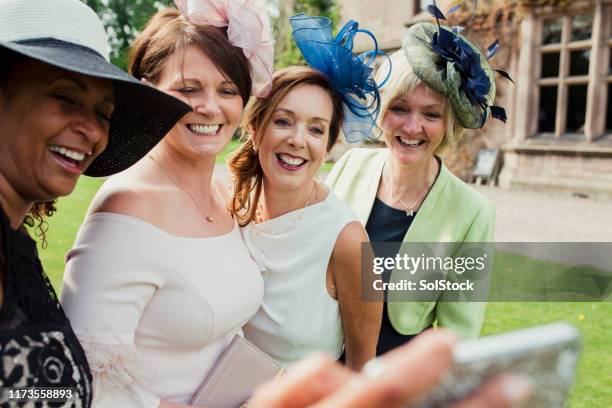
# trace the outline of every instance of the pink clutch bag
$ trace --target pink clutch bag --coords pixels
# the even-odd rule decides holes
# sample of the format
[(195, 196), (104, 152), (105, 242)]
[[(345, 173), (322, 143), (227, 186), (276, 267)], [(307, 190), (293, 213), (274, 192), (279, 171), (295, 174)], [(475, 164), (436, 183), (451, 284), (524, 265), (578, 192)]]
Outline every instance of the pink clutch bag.
[(247, 340), (237, 334), (223, 352), (192, 399), (191, 405), (209, 408), (238, 408), (248, 400), (257, 386), (275, 378), (285, 370), (269, 356)]

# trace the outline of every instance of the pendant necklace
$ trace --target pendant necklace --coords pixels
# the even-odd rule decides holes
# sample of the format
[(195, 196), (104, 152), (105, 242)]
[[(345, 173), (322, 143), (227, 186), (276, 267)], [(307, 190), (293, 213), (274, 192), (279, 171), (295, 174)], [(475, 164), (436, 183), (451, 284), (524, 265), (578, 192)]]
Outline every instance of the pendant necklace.
[(209, 213), (208, 215), (204, 212), (190, 192), (184, 188), (173, 179), (166, 171), (157, 160), (151, 155), (147, 155), (161, 170), (164, 174), (174, 185), (187, 194), (187, 195), (191, 200), (195, 206), (202, 215), (207, 222), (211, 223), (214, 221), (213, 212), (213, 203), (212, 186), (211, 184), (210, 195), (209, 193), (210, 199)]
[(428, 180), (426, 187), (423, 192), (418, 195), (417, 199), (413, 202), (411, 206), (406, 205), (402, 199), (396, 194), (394, 190), (391, 182), (388, 182), (389, 188), (393, 197), (399, 201), (403, 206), (407, 216), (411, 217), (414, 216), (415, 209), (418, 205), (424, 198), (430, 189), (432, 185), (432, 181)]

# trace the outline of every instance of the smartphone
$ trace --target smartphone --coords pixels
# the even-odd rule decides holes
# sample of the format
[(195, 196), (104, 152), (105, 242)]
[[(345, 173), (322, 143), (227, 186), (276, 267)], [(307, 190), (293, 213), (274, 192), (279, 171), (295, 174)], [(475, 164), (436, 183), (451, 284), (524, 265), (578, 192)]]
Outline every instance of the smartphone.
[(462, 400), (495, 376), (504, 372), (520, 374), (532, 384), (532, 396), (524, 406), (530, 408), (541, 408), (564, 407), (573, 382), (580, 350), (580, 337), (577, 329), (566, 323), (554, 323), (546, 325), (465, 341), (458, 343), (453, 352), (454, 364), (450, 371), (444, 375), (440, 383), (425, 397), (414, 406), (421, 408), (445, 407)]

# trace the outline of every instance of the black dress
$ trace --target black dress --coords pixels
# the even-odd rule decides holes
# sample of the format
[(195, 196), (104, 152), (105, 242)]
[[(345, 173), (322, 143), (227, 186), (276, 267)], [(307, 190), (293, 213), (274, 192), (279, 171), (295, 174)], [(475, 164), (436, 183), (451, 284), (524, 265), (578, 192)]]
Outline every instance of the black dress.
[[(0, 206), (0, 269), (4, 270), (3, 289), (4, 293), (2, 307), (0, 311), (0, 387), (36, 388), (40, 390), (56, 388), (70, 388), (74, 398), (67, 401), (58, 401), (44, 405), (40, 402), (26, 405), (37, 407), (49, 406), (58, 407), (90, 407), (92, 396), (91, 382), (92, 378), (84, 353), (60, 305), (56, 294), (42, 268), (34, 241), (23, 232), (13, 230), (2, 208)], [(0, 398), (0, 407), (24, 406), (25, 402), (19, 402), (5, 389)]]
[[(398, 243), (398, 250), (416, 214), (408, 217), (405, 211), (396, 209), (389, 206), (376, 197), (366, 227), (367, 232), (371, 242), (391, 242)], [(414, 335), (405, 335), (401, 334), (394, 329), (388, 317), (387, 302), (384, 302), (381, 326), (376, 355), (380, 355), (406, 343), (414, 337)], [(382, 275), (383, 280), (389, 282), (390, 271), (385, 271)], [(382, 254), (375, 254), (375, 256), (385, 256)]]

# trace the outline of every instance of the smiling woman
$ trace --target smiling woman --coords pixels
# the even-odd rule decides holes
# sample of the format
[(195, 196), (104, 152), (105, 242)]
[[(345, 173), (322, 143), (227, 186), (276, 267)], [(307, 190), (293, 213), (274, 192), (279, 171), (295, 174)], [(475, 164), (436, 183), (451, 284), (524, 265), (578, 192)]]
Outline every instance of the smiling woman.
[[(246, 141), (230, 158), (229, 167), (235, 177), (231, 209), (238, 218), (241, 226), (245, 226), (254, 220), (263, 187), (264, 174), (268, 174), (275, 179), (280, 178), (291, 184), (297, 185), (312, 184), (314, 177), (326, 155), (338, 138), (343, 117), (342, 103), (339, 96), (332, 90), (326, 78), (320, 72), (310, 69), (294, 67), (276, 72), (272, 91), (268, 97), (257, 99), (248, 106), (243, 117), (242, 127)], [(293, 141), (308, 149), (299, 150), (301, 155), (311, 154), (315, 157), (296, 156), (296, 151), (288, 149), (282, 150), (282, 140), (291, 136)], [(296, 174), (274, 171), (277, 165), (287, 171), (304, 170)], [(314, 97), (312, 105), (306, 105), (301, 97)], [(259, 152), (259, 143), (264, 150)]]
[[(416, 86), (413, 91), (393, 100), (383, 118), (381, 126), (387, 147), (395, 153), (399, 161), (404, 164), (412, 164), (425, 161), (431, 157), (435, 152), (439, 150), (445, 138), (445, 124), (443, 118), (448, 111), (442, 98), (434, 92), (423, 86)], [(408, 116), (412, 119), (407, 120)]]
[[(114, 94), (111, 80), (94, 78), (45, 65), (34, 60), (20, 58), (16, 60), (9, 55), (6, 76), (19, 72), (20, 78), (29, 78), (29, 81), (11, 81), (10, 77), (5, 78), (7, 85), (5, 89), (7, 117), (15, 119), (12, 123), (5, 123), (10, 134), (25, 134), (17, 140), (13, 149), (4, 151), (11, 156), (4, 158), (6, 163), (13, 162), (10, 172), (31, 178), (37, 182), (28, 186), (36, 191), (29, 192), (42, 198), (34, 204), (25, 220), (26, 224), (33, 228), (35, 218), (39, 223), (37, 233), (42, 237), (42, 246), (47, 247), (43, 217), (49, 216), (55, 211), (54, 198), (72, 193), (78, 178), (98, 155), (107, 147), (111, 114), (114, 109)], [(64, 132), (66, 126), (81, 127), (73, 132)], [(24, 168), (24, 164), (29, 162), (37, 164), (31, 168)], [(73, 115), (81, 118), (76, 124), (70, 119)], [(28, 143), (39, 148), (23, 149)], [(40, 143), (33, 143), (37, 138)]]
[(229, 196), (224, 185), (212, 176), (216, 158), (230, 142), (252, 90), (251, 65), (242, 49), (229, 41), (227, 28), (193, 22), (176, 9), (166, 8), (154, 15), (131, 47), (129, 70), (144, 83), (184, 102), (192, 108), (149, 154), (129, 169), (108, 179), (94, 198), (72, 250), (68, 252), (62, 292), (62, 303), (89, 358), (93, 371), (96, 403), (101, 406), (154, 407), (189, 403), (223, 350), (260, 305), (264, 286), (258, 268), (249, 255), (237, 225), (227, 207)]
[(32, 60), (23, 60), (12, 68), (19, 73), (19, 81), (12, 82), (5, 88), (2, 108), (5, 115), (4, 126), (8, 134), (19, 134), (23, 136), (14, 139), (14, 144), (2, 151), (8, 156), (1, 158), (14, 164), (7, 176), (19, 174), (23, 180), (30, 180), (27, 187), (31, 190), (28, 194), (39, 197), (42, 202), (71, 193), (79, 176), (106, 147), (110, 126), (110, 118), (114, 109), (114, 93), (111, 81), (70, 72)]
[[(279, 103), (259, 144), (259, 156), (262, 169), (266, 176), (266, 182), (277, 187), (290, 189), (296, 185), (300, 186), (306, 183), (301, 178), (312, 179), (318, 170), (326, 156), (328, 146), (333, 145), (333, 141), (328, 141), (326, 137), (333, 111), (331, 100), (328, 93), (316, 86), (304, 85), (291, 92)], [(306, 149), (302, 152), (295, 152), (285, 146), (284, 142), (287, 137), (296, 138), (295, 143), (305, 145)], [(294, 177), (291, 172), (296, 172), (302, 169), (307, 171), (298, 173), (303, 177)], [(305, 132), (293, 132), (296, 127), (303, 128)], [(290, 173), (278, 172), (278, 166)], [(304, 101), (309, 101), (308, 105), (304, 107)]]
[[(435, 42), (424, 34), (433, 35), (436, 27), (431, 24), (418, 24), (410, 28), (404, 39), (404, 49), (396, 52), (378, 69), (377, 80), (384, 79), (391, 63), (394, 68), (381, 95), (381, 112), (379, 123), (386, 149), (351, 149), (335, 164), (326, 181), (336, 193), (350, 204), (365, 227), (372, 242), (488, 242), (493, 239), (494, 219), (494, 208), (485, 198), (450, 173), (439, 155), (448, 144), (454, 143), (462, 137), (465, 127), (479, 127), (490, 114), (504, 109), (489, 105), (494, 100), (495, 86), (481, 87), (474, 103), (461, 87), (463, 82), (449, 80), (438, 68), (447, 65)], [(450, 328), (465, 337), (477, 337), (484, 318), (486, 303), (445, 301), (442, 294), (438, 302), (406, 302), (389, 300), (384, 307), (377, 354), (382, 354), (407, 342), (432, 325)], [(490, 78), (484, 72), (492, 71), (485, 59), (475, 48), (468, 56), (482, 62), (484, 79)], [(382, 275), (386, 282), (392, 280), (393, 270), (386, 270)], [(460, 43), (470, 47), (465, 40)]]
[[(109, 63), (104, 27), (94, 12), (78, 0), (58, 0), (51, 3), (43, 0), (9, 0), (0, 3), (0, 175), (0, 383), (4, 387), (36, 387), (42, 394), (47, 387), (64, 387), (70, 390), (72, 398), (61, 406), (90, 407), (92, 397), (90, 367), (38, 259), (35, 242), (30, 238), (25, 227), (32, 224), (30, 217), (41, 219), (53, 211), (53, 201), (72, 192), (80, 174), (109, 175), (125, 169), (142, 157), (189, 108), (183, 103), (142, 84)], [(18, 406), (8, 393), (1, 393), (0, 406)], [(145, 120), (138, 112), (154, 115), (155, 121)]]
[[(41, 270), (28, 271), (24, 262), (15, 262), (20, 250), (27, 249), (34, 258), (33, 243), (25, 233), (22, 224), (27, 222), (26, 212), (39, 217), (46, 215), (53, 210), (52, 204), (43, 203), (71, 193), (80, 174), (107, 145), (110, 113), (104, 120), (92, 119), (97, 111), (95, 106), (107, 97), (113, 99), (112, 82), (73, 73), (32, 59), (9, 57), (2, 62), (7, 62), (7, 76), (0, 86), (0, 138), (1, 142), (0, 153), (0, 202), (8, 217), (2, 211), (0, 215), (2, 227), (0, 242), (3, 248), (0, 254), (0, 274), (2, 278), (0, 330), (27, 328), (26, 334), (35, 341), (23, 347), (5, 345), (5, 340), (20, 341), (22, 336), (2, 336), (2, 355), (17, 355), (13, 364), (2, 365), (0, 381), (4, 384), (46, 384), (52, 379), (39, 376), (38, 364), (27, 364), (25, 357), (36, 348), (35, 343), (39, 338), (48, 340), (56, 333), (66, 334), (66, 345), (70, 351), (67, 356), (58, 355), (59, 372), (73, 370), (74, 374), (61, 378), (60, 385), (75, 387), (83, 405), (89, 404), (91, 396), (89, 369), (80, 349), (57, 303), (55, 295)], [(74, 80), (88, 84), (90, 93), (80, 89), (72, 94), (80, 107), (71, 111), (65, 102), (57, 97), (68, 82)], [(84, 151), (93, 151), (87, 157), (83, 154), (78, 161), (66, 157), (68, 146), (78, 146)], [(40, 331), (35, 323), (57, 325), (52, 332)], [(14, 376), (25, 367), (35, 375)], [(70, 354), (74, 354), (74, 365), (66, 365)], [(72, 129), (87, 126), (79, 133)], [(15, 72), (19, 72), (19, 81), (14, 80)], [(42, 203), (34, 207), (33, 199)], [(40, 299), (29, 299), (24, 293)], [(7, 402), (2, 395), (0, 401)]]
[(359, 255), (360, 244), (368, 238), (350, 208), (316, 180), (316, 175), (328, 151), (338, 138), (343, 119), (342, 97), (332, 87), (325, 75), (314, 69), (303, 67), (290, 67), (275, 73), (269, 97), (253, 99), (247, 107), (242, 124), (247, 141), (230, 159), (229, 166), (235, 177), (231, 209), (244, 227), (243, 236), (251, 253), (264, 271), (265, 285), (263, 304), (257, 313), (244, 327), (245, 336), (284, 366), (289, 366), (313, 352), (324, 351), (337, 359), (346, 350), (346, 362), (351, 368), (358, 369), (374, 354), (380, 316), (380, 304), (360, 300)]
[[(167, 136), (162, 144), (167, 144), (175, 154), (186, 156), (192, 161), (200, 161), (202, 157), (212, 157), (217, 155), (228, 145), (239, 122), (244, 104), (248, 99), (243, 96), (246, 86), (241, 91), (236, 82), (225, 79), (227, 74), (218, 69), (214, 60), (204, 51), (202, 46), (190, 45), (180, 52), (176, 52), (167, 59), (164, 69), (155, 85), (159, 89), (184, 101), (192, 106), (193, 112), (185, 116)], [(237, 72), (232, 72), (232, 76), (242, 79), (242, 75), (248, 75), (248, 71), (242, 70)], [(153, 157), (159, 156), (160, 152), (152, 152)], [(207, 52), (211, 53), (215, 48), (208, 47)], [(210, 75), (201, 75), (205, 71)], [(164, 159), (160, 160), (167, 166)], [(247, 85), (251, 81), (244, 81)]]

